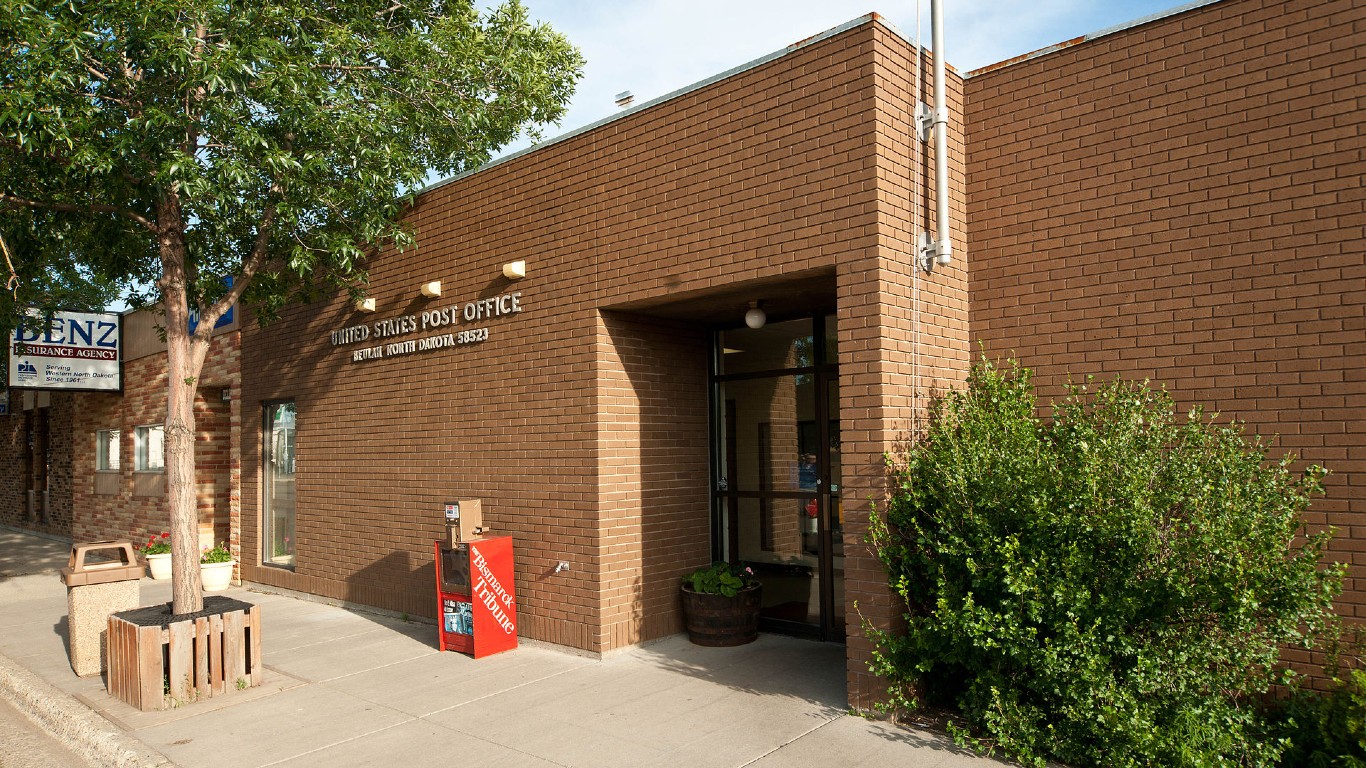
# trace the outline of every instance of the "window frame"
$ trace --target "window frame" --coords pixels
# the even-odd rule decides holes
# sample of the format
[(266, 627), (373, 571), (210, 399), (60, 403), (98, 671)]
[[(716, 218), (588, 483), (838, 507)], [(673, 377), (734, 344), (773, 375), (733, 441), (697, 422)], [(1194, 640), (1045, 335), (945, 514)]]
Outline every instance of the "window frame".
[[(260, 546), (261, 566), (295, 571), (297, 567), (297, 537), (298, 515), (296, 490), (297, 474), (298, 416), (297, 402), (292, 398), (262, 402), (262, 462)], [(288, 439), (282, 444), (276, 444), (276, 426), (286, 421), (275, 417), (279, 409), (287, 409), (290, 414), (287, 427)], [(289, 491), (277, 497), (278, 484), (287, 474)], [(278, 462), (289, 469), (278, 478), (271, 475)], [(278, 555), (272, 546), (278, 537), (283, 540)], [(281, 448), (288, 455), (280, 457)]]
[(96, 448), (95, 471), (100, 472), (117, 473), (121, 471), (121, 428), (96, 430)]
[[(134, 426), (134, 471), (148, 473), (165, 473), (165, 447), (164, 424), (146, 424)], [(150, 466), (150, 461), (152, 456), (151, 445), (148, 440), (153, 431), (160, 436), (160, 448), (157, 452), (160, 456), (161, 462), (159, 466)]]

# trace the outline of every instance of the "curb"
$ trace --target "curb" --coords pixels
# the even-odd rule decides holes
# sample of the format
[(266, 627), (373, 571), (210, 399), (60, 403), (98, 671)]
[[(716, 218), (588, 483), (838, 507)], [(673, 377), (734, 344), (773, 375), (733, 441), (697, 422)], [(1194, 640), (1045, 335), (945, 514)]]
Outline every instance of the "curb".
[(87, 707), (0, 653), (0, 695), (66, 747), (82, 757), (90, 766), (116, 768), (177, 768), (176, 764), (139, 741), (110, 728), (109, 723)]

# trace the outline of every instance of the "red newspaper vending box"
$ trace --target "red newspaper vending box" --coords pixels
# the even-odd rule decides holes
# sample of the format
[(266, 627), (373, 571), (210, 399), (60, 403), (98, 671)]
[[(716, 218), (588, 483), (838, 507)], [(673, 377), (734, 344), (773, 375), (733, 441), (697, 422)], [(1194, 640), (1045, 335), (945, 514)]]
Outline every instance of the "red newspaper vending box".
[(514, 587), (512, 536), (482, 537), (456, 543), (435, 541), (439, 647), (442, 651), (453, 650), (473, 654), (475, 659), (517, 647), (516, 606)]

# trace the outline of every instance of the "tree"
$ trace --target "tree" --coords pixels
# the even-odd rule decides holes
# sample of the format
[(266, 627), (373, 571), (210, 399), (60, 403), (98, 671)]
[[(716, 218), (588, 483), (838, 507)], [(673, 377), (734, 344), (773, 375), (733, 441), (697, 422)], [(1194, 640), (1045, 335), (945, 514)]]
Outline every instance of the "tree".
[[(13, 251), (79, 267), (68, 271), (97, 284), (111, 281), (133, 291), (137, 301), (160, 300), (165, 316), (169, 374), (165, 428), (167, 486), (175, 564), (173, 609), (177, 615), (201, 610), (194, 489), (194, 394), (215, 322), (238, 301), (268, 319), (283, 305), (340, 289), (363, 294), (366, 262), (387, 244), (401, 248), (413, 239), (400, 220), (406, 204), (430, 173), (453, 174), (478, 166), (499, 146), (560, 117), (583, 67), (579, 52), (553, 29), (530, 23), (525, 8), (513, 0), (481, 15), (470, 1), (410, 0), (89, 0), (79, 3), (25, 0), (0, 6), (0, 231)], [(35, 215), (60, 225), (50, 229), (31, 225)], [(191, 307), (201, 316), (195, 332), (188, 331)]]

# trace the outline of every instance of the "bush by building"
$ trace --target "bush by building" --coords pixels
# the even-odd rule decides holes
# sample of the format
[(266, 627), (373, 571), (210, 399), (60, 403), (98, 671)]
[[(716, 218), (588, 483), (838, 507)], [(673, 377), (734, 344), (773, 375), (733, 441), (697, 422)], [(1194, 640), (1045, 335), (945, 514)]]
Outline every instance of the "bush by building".
[(1276, 683), (1293, 683), (1294, 674), (1278, 662), (1283, 644), (1313, 646), (1333, 624), (1330, 604), (1338, 592), (1343, 567), (1319, 562), (1332, 532), (1307, 532), (1301, 518), (1327, 471), (1314, 465), (1297, 472), (1293, 455), (1269, 462), (1266, 443), (1193, 408), (1182, 418), (1167, 392), (1131, 382), (1078, 385), (1044, 417), (1027, 369), (982, 361), (973, 367), (965, 390), (949, 393), (937, 404), (924, 435), (894, 460), (895, 487), (884, 525), (874, 525), (873, 538), (895, 588), (908, 606), (905, 632), (878, 633), (874, 670), (892, 681), (897, 704), (942, 700), (960, 713), (951, 730), (960, 742), (1041, 767), (1049, 758), (1077, 766), (1275, 765), (1288, 742), (1271, 734), (1260, 698)]

